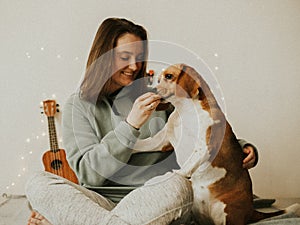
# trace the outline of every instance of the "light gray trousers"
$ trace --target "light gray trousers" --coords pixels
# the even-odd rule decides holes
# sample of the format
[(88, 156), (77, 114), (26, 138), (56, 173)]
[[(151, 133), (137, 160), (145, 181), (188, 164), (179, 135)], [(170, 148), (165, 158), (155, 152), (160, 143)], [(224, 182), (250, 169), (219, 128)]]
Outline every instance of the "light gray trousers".
[(167, 174), (163, 182), (153, 182), (152, 184), (141, 187), (128, 194), (120, 203), (116, 204), (95, 192), (73, 183), (63, 178), (44, 171), (33, 175), (28, 181), (25, 190), (28, 199), (33, 209), (37, 211), (47, 218), (53, 225), (124, 225), (133, 224), (131, 225), (154, 224), (160, 225), (167, 224), (180, 224), (189, 217), (193, 201), (193, 193), (190, 181), (177, 174)]

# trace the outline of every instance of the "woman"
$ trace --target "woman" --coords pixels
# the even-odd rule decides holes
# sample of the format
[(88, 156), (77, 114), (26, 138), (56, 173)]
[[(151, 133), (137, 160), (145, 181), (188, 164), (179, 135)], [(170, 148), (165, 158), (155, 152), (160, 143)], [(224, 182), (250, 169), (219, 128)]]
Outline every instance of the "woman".
[[(144, 28), (125, 19), (109, 18), (101, 24), (94, 40), (88, 59), (86, 72), (78, 93), (73, 94), (66, 102), (63, 114), (63, 139), (69, 163), (77, 175), (80, 185), (74, 184), (54, 175), (44, 172), (33, 177), (28, 183), (26, 191), (29, 200), (35, 210), (29, 220), (28, 224), (52, 224), (107, 224), (113, 220), (115, 224), (128, 224), (119, 218), (112, 218), (110, 213), (119, 201), (131, 191), (137, 187), (142, 185), (151, 178), (163, 174), (178, 167), (175, 156), (172, 151), (166, 152), (151, 152), (134, 154), (132, 149), (137, 138), (145, 138), (158, 132), (162, 127), (167, 118), (167, 112), (154, 110), (160, 102), (160, 96), (147, 90), (142, 79), (146, 73), (146, 65), (148, 50), (147, 34)], [(251, 168), (256, 164), (257, 158), (254, 147), (248, 144), (244, 150), (248, 155), (244, 161), (244, 167)]]

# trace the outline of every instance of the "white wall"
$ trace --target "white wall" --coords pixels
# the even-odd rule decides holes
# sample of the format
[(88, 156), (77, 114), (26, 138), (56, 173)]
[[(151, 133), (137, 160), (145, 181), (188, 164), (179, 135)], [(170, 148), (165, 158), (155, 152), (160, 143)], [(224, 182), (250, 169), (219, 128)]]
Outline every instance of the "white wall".
[(202, 58), (214, 72), (222, 88), (226, 103), (228, 117), (237, 135), (255, 143), (259, 149), (260, 155), (259, 165), (251, 170), (255, 193), (265, 197), (300, 197), (299, 163), (300, 105), (299, 99), (300, 87), (299, 65), (300, 51), (300, 2), (296, 0), (230, 0), (224, 1), (200, 0), (180, 1), (154, 0), (106, 1), (102, 0), (74, 1), (2, 0), (0, 4), (1, 60), (0, 72), (1, 76), (0, 92), (1, 96), (1, 148), (0, 193), (24, 193), (24, 184), (29, 174), (42, 168), (41, 155), (49, 148), (47, 136), (42, 136), (43, 132), (47, 133), (47, 124), (40, 121), (46, 117), (40, 114), (39, 103), (55, 94), (58, 102), (62, 104), (66, 98), (76, 87), (82, 75), (91, 43), (100, 22), (107, 17), (115, 16), (128, 18), (143, 25), (148, 29), (151, 39), (173, 42), (192, 50)]

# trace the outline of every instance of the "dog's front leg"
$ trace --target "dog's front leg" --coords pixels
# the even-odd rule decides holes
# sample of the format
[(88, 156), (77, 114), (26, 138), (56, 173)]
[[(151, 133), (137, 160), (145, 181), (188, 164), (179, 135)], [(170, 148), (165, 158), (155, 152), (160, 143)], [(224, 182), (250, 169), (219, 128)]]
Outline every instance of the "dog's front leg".
[(137, 139), (133, 149), (133, 153), (144, 152), (161, 151), (165, 149), (165, 147), (170, 145), (167, 135), (168, 131), (167, 133), (168, 127), (166, 123), (165, 127), (152, 137), (151, 137), (144, 139)]

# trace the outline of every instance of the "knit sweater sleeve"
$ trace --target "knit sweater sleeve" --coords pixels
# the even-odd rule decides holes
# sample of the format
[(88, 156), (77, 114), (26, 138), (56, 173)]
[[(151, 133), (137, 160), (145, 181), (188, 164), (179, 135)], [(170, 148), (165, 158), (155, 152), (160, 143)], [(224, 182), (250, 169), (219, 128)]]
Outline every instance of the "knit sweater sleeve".
[[(89, 186), (102, 186), (106, 179), (108, 178), (125, 165), (131, 157), (132, 151), (131, 147), (134, 145), (136, 138), (139, 134), (139, 131), (133, 128), (125, 122), (123, 120), (119, 123), (110, 131), (103, 136), (99, 127), (101, 127), (95, 119), (93, 104), (83, 101), (77, 96), (72, 96), (66, 103), (64, 107), (62, 129), (63, 127), (63, 138), (64, 148), (66, 149), (68, 162), (76, 174), (81, 184)], [(109, 118), (103, 118), (103, 127)]]

